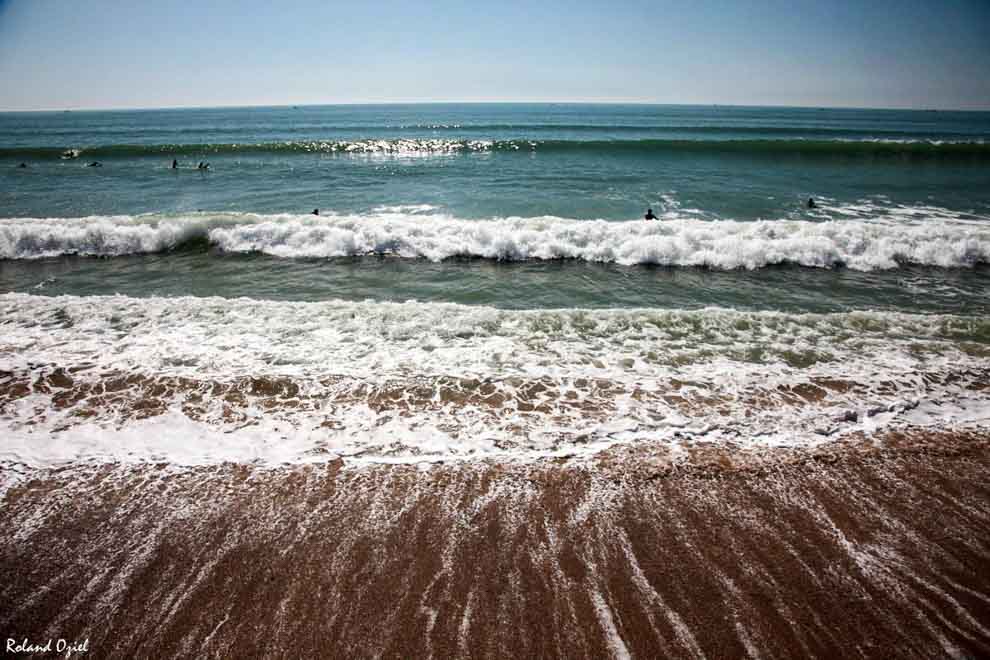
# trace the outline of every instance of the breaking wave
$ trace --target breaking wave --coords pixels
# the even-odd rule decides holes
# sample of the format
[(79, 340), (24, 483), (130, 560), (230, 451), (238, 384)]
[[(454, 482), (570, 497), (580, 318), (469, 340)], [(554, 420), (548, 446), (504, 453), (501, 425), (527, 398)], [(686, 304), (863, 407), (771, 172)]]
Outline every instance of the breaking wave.
[(958, 268), (990, 263), (990, 229), (978, 222), (945, 219), (907, 220), (893, 216), (882, 220), (850, 219), (833, 220), (713, 221), (684, 217), (674, 210), (664, 222), (581, 220), (552, 217), (469, 220), (446, 215), (399, 212), (318, 216), (198, 213), (185, 215), (104, 216), (64, 219), (0, 219), (0, 259), (33, 259), (68, 255), (109, 257), (184, 249), (212, 249), (219, 253), (260, 253), (283, 258), (325, 258), (382, 255), (437, 261), (455, 258), (475, 258), (505, 261), (558, 260), (732, 269), (755, 269), (783, 264), (819, 268), (845, 267), (863, 271), (891, 269), (906, 265)]

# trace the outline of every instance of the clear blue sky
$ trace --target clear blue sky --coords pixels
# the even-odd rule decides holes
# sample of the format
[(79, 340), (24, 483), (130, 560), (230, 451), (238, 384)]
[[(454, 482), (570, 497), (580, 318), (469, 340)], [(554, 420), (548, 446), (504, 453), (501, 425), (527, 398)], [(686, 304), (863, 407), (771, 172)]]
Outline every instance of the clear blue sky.
[(211, 0), (0, 0), (0, 110), (429, 101), (593, 101), (990, 109), (990, 0), (866, 0), (737, 2), (638, 0), (605, 0), (452, 2)]

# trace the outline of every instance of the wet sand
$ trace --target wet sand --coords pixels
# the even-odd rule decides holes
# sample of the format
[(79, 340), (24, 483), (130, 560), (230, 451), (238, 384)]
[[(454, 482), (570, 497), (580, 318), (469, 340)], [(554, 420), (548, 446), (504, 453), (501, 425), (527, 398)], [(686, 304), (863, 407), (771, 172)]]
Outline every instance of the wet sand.
[(76, 464), (48, 471), (3, 466), (5, 491), (0, 509), (0, 631), (6, 638), (90, 640), (87, 657), (743, 657), (990, 657), (990, 434), (914, 434), (829, 443), (819, 448), (752, 451), (701, 445), (676, 455), (663, 446), (614, 447), (592, 462), (544, 461), (521, 465), (485, 463), (345, 467), (339, 462), (266, 468), (234, 464), (210, 467)]

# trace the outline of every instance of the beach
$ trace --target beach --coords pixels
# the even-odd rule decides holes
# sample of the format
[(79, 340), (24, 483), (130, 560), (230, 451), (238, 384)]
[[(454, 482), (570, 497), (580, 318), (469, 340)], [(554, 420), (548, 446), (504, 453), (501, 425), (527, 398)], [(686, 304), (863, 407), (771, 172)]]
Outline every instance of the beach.
[(990, 655), (990, 302), (990, 112), (562, 104), (427, 104), (29, 113), (0, 113), (0, 552), (0, 633), (22, 653), (74, 649), (71, 657), (981, 657)]
[(937, 657), (979, 657), (990, 651), (986, 577), (990, 572), (987, 434), (930, 435), (918, 433), (842, 443), (826, 448), (755, 453), (708, 445), (674, 461), (661, 447), (604, 453), (580, 466), (553, 461), (523, 466), (492, 463), (343, 469), (340, 463), (265, 469), (232, 463), (186, 470), (167, 466), (78, 465), (21, 476), (4, 496), (2, 542), (4, 626), (30, 639), (86, 639), (98, 657), (170, 656), (175, 657), (346, 655), (353, 657), (501, 657), (511, 654), (562, 657)]

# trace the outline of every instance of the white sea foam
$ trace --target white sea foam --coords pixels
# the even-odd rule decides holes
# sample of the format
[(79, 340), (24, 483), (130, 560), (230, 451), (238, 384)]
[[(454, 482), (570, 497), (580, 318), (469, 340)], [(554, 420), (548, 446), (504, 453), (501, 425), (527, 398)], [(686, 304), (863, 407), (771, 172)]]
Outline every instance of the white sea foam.
[(68, 219), (0, 219), (0, 259), (35, 259), (69, 254), (85, 256), (116, 256), (160, 252), (174, 247), (196, 237), (206, 237), (209, 230), (218, 223), (218, 218), (194, 214), (186, 217), (162, 218), (151, 216), (96, 216)]
[(795, 264), (812, 267), (831, 267), (841, 265), (860, 270), (888, 269), (906, 263), (951, 267), (969, 266), (990, 261), (990, 228), (984, 231), (936, 224), (899, 227), (874, 223), (850, 222), (762, 221), (750, 222), (678, 220), (663, 223), (642, 221), (624, 222), (572, 221), (555, 218), (512, 218), (478, 222), (436, 217), (425, 223), (407, 219), (376, 222), (361, 218), (339, 218), (320, 222), (293, 220), (211, 229), (210, 242), (229, 252), (255, 251), (282, 257), (330, 257), (374, 253), (388, 253), (437, 261), (453, 257), (476, 257), (504, 260), (578, 259), (583, 261), (749, 269), (778, 264)]
[(55, 297), (7, 294), (0, 297), (0, 460), (42, 465), (81, 459), (194, 463), (234, 460), (272, 462), (324, 460), (339, 456), (355, 461), (527, 460), (545, 456), (583, 456), (620, 443), (726, 442), (745, 445), (816, 444), (858, 432), (870, 433), (906, 423), (935, 428), (986, 428), (990, 393), (973, 386), (989, 374), (986, 319), (873, 312), (815, 315), (723, 310), (567, 310), (513, 311), (435, 303), (297, 303), (197, 298)]
[(31, 259), (67, 254), (110, 256), (156, 252), (175, 248), (193, 239), (202, 239), (225, 253), (258, 252), (285, 258), (325, 258), (373, 254), (386, 254), (437, 261), (457, 257), (514, 260), (572, 259), (595, 262), (708, 267), (722, 269), (753, 269), (780, 264), (827, 268), (841, 266), (864, 271), (896, 268), (903, 263), (943, 267), (966, 267), (990, 262), (990, 225), (986, 218), (931, 207), (887, 207), (882, 216), (868, 217), (878, 207), (864, 204), (831, 207), (814, 212), (823, 220), (785, 219), (744, 222), (701, 219), (695, 209), (684, 210), (666, 203), (663, 222), (582, 220), (551, 217), (468, 220), (446, 215), (429, 206), (383, 207), (367, 214), (309, 216), (240, 214), (194, 214), (186, 216), (100, 216), (71, 219), (0, 219), (0, 259)]

